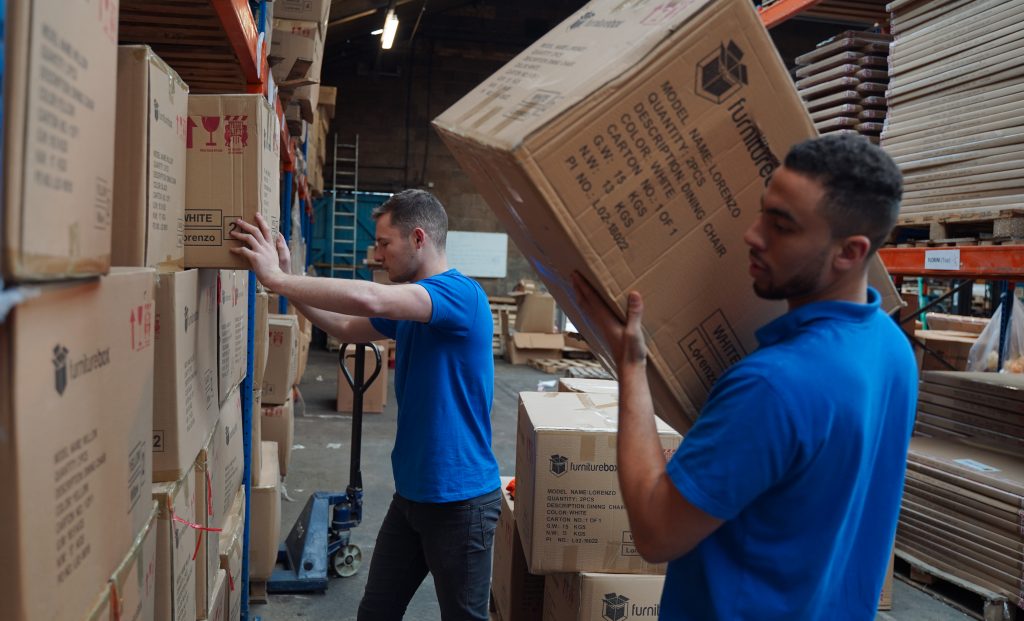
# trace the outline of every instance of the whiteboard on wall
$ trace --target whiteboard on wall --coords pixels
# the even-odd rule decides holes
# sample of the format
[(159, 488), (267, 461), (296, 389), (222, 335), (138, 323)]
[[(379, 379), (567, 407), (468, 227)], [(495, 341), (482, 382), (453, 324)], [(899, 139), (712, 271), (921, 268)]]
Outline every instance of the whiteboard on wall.
[(458, 270), (468, 277), (493, 278), (505, 278), (507, 274), (507, 256), (508, 236), (504, 233), (489, 233), (458, 231), (448, 231), (446, 249), (449, 266)]

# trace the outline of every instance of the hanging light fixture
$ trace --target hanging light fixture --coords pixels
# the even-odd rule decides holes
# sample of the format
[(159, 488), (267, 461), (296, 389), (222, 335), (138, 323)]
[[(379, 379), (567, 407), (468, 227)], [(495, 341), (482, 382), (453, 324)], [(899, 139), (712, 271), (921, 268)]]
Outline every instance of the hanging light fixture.
[(393, 9), (389, 9), (386, 15), (383, 31), (381, 35), (381, 47), (386, 50), (391, 49), (393, 44), (399, 23), (399, 21)]

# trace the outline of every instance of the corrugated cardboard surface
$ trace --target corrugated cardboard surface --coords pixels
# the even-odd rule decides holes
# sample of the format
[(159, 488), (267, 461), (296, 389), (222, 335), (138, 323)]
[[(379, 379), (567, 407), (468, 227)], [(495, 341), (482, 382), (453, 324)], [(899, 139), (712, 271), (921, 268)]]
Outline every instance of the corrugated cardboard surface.
[(4, 127), (18, 129), (4, 133), (4, 206), (0, 231), (0, 271), (5, 281), (48, 280), (105, 273), (110, 265), (116, 86), (118, 1), (98, 3), (8, 3), (5, 28)]
[(556, 304), (552, 295), (541, 293), (531, 293), (516, 296), (517, 300), (516, 318), (514, 326), (516, 331), (528, 333), (543, 333), (552, 334), (556, 332), (554, 325)]
[(314, 68), (320, 66), (318, 59), (322, 59), (324, 51), (324, 23), (316, 21), (302, 21), (277, 18), (273, 22), (274, 35), (270, 51), (272, 65), (271, 69), (275, 80), (279, 85), (291, 87), (319, 83), (319, 73), (313, 74)]
[(90, 281), (40, 286), (38, 295), (16, 306), (0, 325), (0, 485), (8, 501), (0, 512), (0, 544), (9, 573), (0, 583), (0, 619), (59, 618), (87, 613), (102, 585), (125, 556), (148, 520), (152, 459), (154, 272), (148, 269), (115, 269), (109, 276)]
[(541, 618), (543, 606), (545, 577), (528, 573), (521, 540), (515, 524), (514, 508), (515, 503), (506, 488), (513, 477), (501, 477), (502, 504), (501, 513), (495, 530), (493, 552), (493, 563), (491, 587), (492, 599), (501, 621), (534, 621)]
[(243, 380), (247, 371), (248, 315), (248, 272), (241, 270), (219, 270), (218, 339), (219, 401), (223, 402), (227, 397)]
[(655, 620), (659, 618), (661, 596), (664, 584), (664, 576), (637, 576), (587, 573), (575, 574), (548, 575), (546, 580), (543, 617), (545, 621), (601, 621), (625, 619), (644, 619)]
[(277, 458), (281, 475), (286, 477), (290, 460), (294, 436), (294, 402), (290, 395), (285, 403), (281, 405), (262, 407), (260, 416), (261, 438), (277, 444), (278, 450)]
[(264, 292), (258, 292), (256, 300), (256, 310), (254, 318), (255, 323), (254, 332), (254, 340), (253, 385), (259, 389), (262, 385), (264, 375), (266, 368), (268, 352), (269, 324), (269, 295)]
[[(663, 573), (666, 566), (647, 563), (636, 550), (618, 484), (616, 450), (618, 422), (617, 395), (604, 394), (522, 392), (520, 402), (516, 454), (516, 520), (530, 571), (537, 574), (584, 571), (627, 573)], [(657, 432), (666, 455), (674, 454), (682, 438), (660, 419)]]
[(215, 381), (217, 360), (216, 344), (217, 338), (216, 272), (205, 274), (200, 269), (158, 274), (156, 282), (156, 315), (154, 324), (156, 363), (154, 382), (153, 447), (154, 481), (175, 481), (192, 465), (210, 432), (218, 411)]
[(280, 315), (272, 313), (269, 318), (269, 350), (267, 364), (262, 386), (262, 400), (265, 405), (277, 405), (285, 403), (291, 394), (291, 387), (294, 385), (297, 367), (299, 327), (297, 318), (293, 315)]
[[(236, 491), (230, 513), (225, 521), (219, 542), (220, 562), (220, 568), (226, 571), (227, 589), (228, 619), (232, 620), (239, 619), (241, 595), (241, 580), (242, 546), (245, 512), (244, 496), (245, 490), (243, 486)], [(252, 446), (260, 446), (258, 442)], [(254, 455), (261, 451), (253, 451)]]
[(275, 4), (275, 17), (297, 20), (327, 22), (331, 4), (330, 0), (277, 0), (271, 4)]
[[(957, 371), (966, 371), (971, 348), (977, 340), (977, 335), (971, 333), (943, 330), (917, 330), (914, 335)], [(926, 354), (919, 348), (915, 348), (915, 353), (918, 357), (919, 369), (923, 371), (936, 370), (945, 370), (949, 368), (933, 355)]]
[[(688, 430), (714, 382), (724, 370), (756, 347), (755, 330), (785, 311), (785, 304), (758, 299), (749, 286), (747, 248), (741, 237), (756, 217), (765, 184), (791, 145), (816, 135), (812, 122), (752, 5), (744, 0), (674, 4), (593, 0), (435, 120), (435, 128), (563, 309), (601, 355), (610, 360), (608, 348), (576, 306), (568, 278), (577, 269), (617, 308), (624, 308), (627, 290), (637, 289), (646, 296), (645, 332), (650, 348), (650, 376), (657, 412), (680, 431)], [(875, 283), (887, 295), (886, 308), (900, 305), (891, 284)]]
[[(366, 389), (363, 395), (363, 413), (382, 413), (387, 404), (389, 385), (388, 349), (385, 342), (371, 344), (381, 356), (381, 367), (378, 375)], [(339, 412), (346, 412), (351, 413), (353, 408), (353, 392), (347, 378), (339, 367), (338, 371), (336, 409)], [(364, 355), (364, 372), (363, 383), (369, 380), (375, 368), (376, 358), (373, 352), (367, 348)], [(346, 366), (353, 379), (355, 378), (355, 346), (346, 350), (345, 357)]]
[[(155, 616), (156, 621), (193, 621), (196, 616), (196, 564), (192, 559), (196, 541), (196, 531), (187, 523), (196, 524), (196, 483), (194, 470), (190, 469), (182, 479), (173, 483), (158, 483), (153, 486), (153, 497), (158, 503), (160, 512), (157, 523), (157, 532)], [(175, 520), (175, 516), (186, 522)]]
[(213, 465), (209, 473), (212, 483), (212, 511), (210, 518), (215, 527), (222, 527), (226, 516), (230, 514), (235, 492), (243, 483), (244, 473), (243, 441), (242, 432), (242, 411), (240, 390), (236, 389), (221, 407), (220, 418), (211, 439), (210, 448), (212, 455), (211, 461)]
[(249, 568), (250, 578), (254, 580), (269, 580), (276, 561), (281, 525), (280, 474), (278, 464), (276, 443), (263, 441), (261, 446), (262, 456), (262, 468), (259, 481), (252, 489), (250, 500), (251, 515), (250, 520), (250, 539)]
[(558, 391), (563, 392), (592, 393), (602, 393), (614, 395), (618, 395), (619, 390), (617, 381), (611, 380), (603, 380), (580, 378), (560, 378), (558, 381)]
[(278, 118), (264, 96), (258, 95), (190, 95), (187, 141), (187, 183), (185, 225), (185, 262), (187, 267), (198, 267), (249, 270), (248, 260), (228, 252), (241, 244), (229, 235), (239, 218), (254, 224), (256, 213), (261, 213), (275, 236), (278, 230), (280, 215), (279, 188), (280, 147)]
[(228, 583), (226, 573), (223, 569), (217, 569), (216, 576), (212, 584), (211, 595), (208, 610), (208, 621), (226, 619), (229, 611), (228, 592)]
[(116, 140), (112, 261), (114, 265), (155, 267), (165, 271), (181, 270), (184, 266), (184, 225), (186, 174), (185, 132), (188, 109), (188, 85), (147, 46), (122, 46), (118, 48)]
[(534, 359), (560, 359), (565, 338), (560, 334), (515, 332), (508, 337), (506, 347), (506, 360), (512, 364), (525, 364)]
[(114, 572), (102, 590), (98, 601), (86, 617), (87, 621), (108, 621), (119, 618), (143, 621), (152, 621), (154, 617), (155, 595), (155, 585), (153, 578), (155, 572), (158, 506), (153, 500), (150, 515), (143, 530), (137, 535), (129, 553)]
[[(262, 451), (251, 450), (250, 479), (246, 484), (253, 485), (258, 482), (262, 466)], [(260, 417), (251, 416), (251, 447), (261, 446), (262, 438), (262, 422)], [(253, 399), (252, 412), (261, 412), (263, 407), (261, 390), (254, 390), (253, 395)]]

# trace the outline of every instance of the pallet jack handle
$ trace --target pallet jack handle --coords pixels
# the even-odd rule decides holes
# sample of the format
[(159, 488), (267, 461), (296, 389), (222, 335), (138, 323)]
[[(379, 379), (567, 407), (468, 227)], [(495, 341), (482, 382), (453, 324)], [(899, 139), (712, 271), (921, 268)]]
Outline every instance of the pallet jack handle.
[[(350, 479), (348, 490), (350, 494), (355, 491), (362, 491), (361, 462), (361, 441), (363, 406), (363, 398), (366, 391), (379, 375), (382, 369), (382, 360), (380, 351), (375, 345), (367, 343), (343, 343), (339, 350), (339, 365), (353, 393), (352, 410), (352, 430), (350, 464)], [(364, 380), (366, 363), (365, 356), (367, 347), (373, 350), (375, 357), (375, 368), (369, 378)], [(354, 357), (354, 374), (350, 372), (345, 362), (346, 352), (350, 344), (355, 348)]]

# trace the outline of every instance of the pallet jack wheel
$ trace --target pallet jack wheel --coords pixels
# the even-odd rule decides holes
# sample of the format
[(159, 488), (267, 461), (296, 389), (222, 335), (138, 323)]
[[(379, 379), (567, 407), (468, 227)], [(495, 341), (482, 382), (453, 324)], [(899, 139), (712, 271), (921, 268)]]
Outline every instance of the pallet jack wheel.
[(338, 550), (332, 558), (332, 565), (335, 572), (341, 577), (349, 577), (357, 573), (362, 561), (362, 555), (359, 546), (349, 544)]

